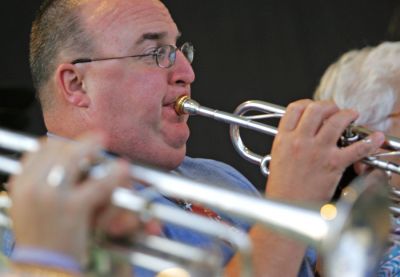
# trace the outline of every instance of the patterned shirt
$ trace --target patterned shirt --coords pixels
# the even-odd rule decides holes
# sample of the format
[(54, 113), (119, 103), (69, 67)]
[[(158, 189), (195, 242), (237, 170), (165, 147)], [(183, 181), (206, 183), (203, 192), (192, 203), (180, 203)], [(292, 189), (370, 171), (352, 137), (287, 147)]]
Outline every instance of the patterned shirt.
[[(393, 243), (387, 250), (384, 254), (379, 264), (378, 277), (393, 277), (400, 276), (400, 246), (398, 240), (397, 243)], [(393, 235), (399, 238), (400, 234), (400, 217), (395, 217), (397, 218), (392, 218), (393, 231)]]

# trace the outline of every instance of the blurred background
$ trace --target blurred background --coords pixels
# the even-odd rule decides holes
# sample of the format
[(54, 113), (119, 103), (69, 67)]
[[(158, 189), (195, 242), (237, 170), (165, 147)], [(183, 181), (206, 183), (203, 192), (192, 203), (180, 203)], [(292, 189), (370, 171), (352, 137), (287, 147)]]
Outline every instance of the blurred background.
[[(218, 0), (187, 0), (183, 1), (164, 0), (183, 34), (182, 41), (192, 41), (196, 48), (196, 57), (193, 65), (197, 75), (192, 90), (193, 98), (206, 106), (231, 112), (242, 102), (252, 99), (257, 99), (285, 106), (294, 100), (311, 97), (326, 67), (333, 62), (343, 53), (351, 49), (377, 44), (385, 40), (400, 40), (400, 2), (395, 0), (308, 0), (304, 1), (286, 0), (256, 0), (246, 1)], [(2, 39), (0, 46), (0, 91), (1, 95), (0, 108), (0, 126), (37, 135), (45, 134), (39, 106), (35, 100), (28, 64), (28, 47), (30, 24), (41, 1), (37, 0), (16, 0), (4, 2), (0, 14), (0, 24)], [(250, 164), (239, 157), (232, 147), (229, 136), (229, 126), (205, 118), (193, 117), (190, 121), (192, 132), (188, 145), (188, 154), (221, 160), (236, 167), (257, 186), (262, 190), (266, 179), (261, 175), (258, 166)], [(269, 153), (273, 138), (260, 135), (250, 131), (243, 131), (245, 143), (257, 153)]]

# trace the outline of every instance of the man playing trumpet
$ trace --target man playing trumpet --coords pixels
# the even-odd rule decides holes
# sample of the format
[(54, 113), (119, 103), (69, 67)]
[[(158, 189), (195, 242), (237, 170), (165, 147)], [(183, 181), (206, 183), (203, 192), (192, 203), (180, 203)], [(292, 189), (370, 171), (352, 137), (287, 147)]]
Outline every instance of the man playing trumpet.
[[(195, 78), (191, 63), (193, 59), (193, 48), (189, 42), (177, 47), (180, 32), (165, 6), (159, 0), (52, 0), (44, 3), (33, 24), (31, 37), (30, 60), (34, 83), (42, 106), (45, 123), (48, 130), (53, 135), (73, 139), (88, 130), (101, 130), (109, 136), (109, 150), (134, 161), (153, 165), (198, 180), (219, 184), (257, 196), (255, 188), (239, 173), (228, 165), (212, 160), (186, 158), (186, 142), (189, 136), (187, 116), (175, 114), (174, 105), (178, 97), (191, 94), (190, 87)], [(376, 150), (384, 140), (383, 133), (374, 133), (369, 138), (342, 149), (337, 147), (336, 142), (345, 128), (357, 118), (357, 113), (350, 110), (340, 110), (332, 102), (313, 102), (309, 100), (300, 100), (289, 105), (279, 125), (279, 131), (272, 148), (271, 174), (268, 179), (265, 193), (268, 197), (290, 201), (329, 201), (345, 168)], [(307, 246), (267, 230), (256, 224), (249, 230), (254, 246), (254, 266), (257, 276), (313, 276), (311, 257), (304, 258)], [(208, 244), (208, 239), (195, 233), (165, 225), (162, 232), (168, 237), (198, 245)], [(227, 245), (221, 245), (225, 258), (227, 276), (235, 276), (238, 272), (238, 259)], [(222, 220), (244, 229), (250, 227), (233, 218), (222, 216)], [(169, 199), (162, 199), (165, 204), (179, 206), (179, 202)]]

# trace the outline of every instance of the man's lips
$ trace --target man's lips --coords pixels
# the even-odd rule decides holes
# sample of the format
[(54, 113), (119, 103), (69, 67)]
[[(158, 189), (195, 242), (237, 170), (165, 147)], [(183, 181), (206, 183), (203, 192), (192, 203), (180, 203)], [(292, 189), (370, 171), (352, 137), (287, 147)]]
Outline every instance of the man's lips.
[(178, 115), (179, 115), (176, 111), (175, 107), (178, 99), (187, 94), (183, 94), (185, 95), (182, 95), (178, 97), (177, 98), (167, 102), (163, 104), (163, 108), (170, 108), (174, 110), (177, 116)]
[(188, 93), (183, 93), (177, 96), (178, 97), (166, 99), (166, 101), (164, 101), (162, 105), (165, 106), (170, 106), (174, 108), (176, 104), (176, 103), (181, 97), (186, 96), (191, 97), (189, 96), (190, 94)]
[(185, 123), (189, 116), (185, 114), (183, 115), (178, 114), (176, 111), (175, 106), (175, 102), (171, 102), (173, 103), (166, 104), (162, 106), (163, 109), (166, 114), (164, 115), (168, 115), (168, 117), (172, 116), (174, 119), (175, 120), (179, 120), (177, 121), (182, 122), (182, 119)]
[(175, 107), (175, 103), (177, 102), (170, 102), (172, 103), (163, 104), (163, 107), (169, 107), (174, 108)]

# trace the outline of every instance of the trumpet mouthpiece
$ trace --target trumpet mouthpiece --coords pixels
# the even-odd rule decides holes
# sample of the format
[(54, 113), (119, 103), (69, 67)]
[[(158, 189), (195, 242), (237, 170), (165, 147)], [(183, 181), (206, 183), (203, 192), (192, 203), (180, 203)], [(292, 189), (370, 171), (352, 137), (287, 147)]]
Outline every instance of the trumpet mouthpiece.
[(184, 103), (189, 100), (190, 100), (190, 97), (186, 95), (179, 97), (176, 101), (175, 106), (175, 110), (178, 115), (182, 115), (187, 114), (187, 113), (184, 108)]

